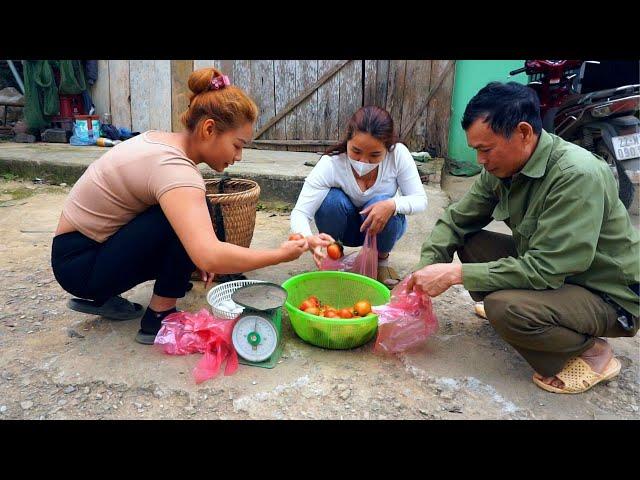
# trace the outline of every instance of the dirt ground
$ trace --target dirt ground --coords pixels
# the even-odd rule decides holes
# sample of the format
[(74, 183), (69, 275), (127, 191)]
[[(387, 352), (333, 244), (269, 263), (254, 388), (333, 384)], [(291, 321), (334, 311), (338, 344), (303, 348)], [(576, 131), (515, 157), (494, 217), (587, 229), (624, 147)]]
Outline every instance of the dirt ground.
[[(68, 187), (37, 185), (28, 182), (0, 180), (0, 418), (5, 419), (639, 419), (639, 337), (610, 340), (624, 367), (618, 378), (581, 395), (555, 395), (542, 391), (531, 382), (532, 371), (522, 358), (493, 331), (486, 321), (474, 316), (472, 299), (462, 287), (455, 287), (433, 301), (441, 329), (419, 351), (388, 358), (373, 355), (372, 343), (349, 351), (323, 350), (300, 341), (285, 320), (285, 348), (281, 363), (271, 370), (241, 365), (233, 376), (219, 376), (197, 386), (191, 372), (201, 355), (169, 356), (133, 340), (139, 321), (117, 322), (68, 310), (65, 305), (69, 295), (58, 286), (50, 268), (50, 250), (53, 233)], [(392, 263), (405, 275), (418, 260), (421, 243), (450, 199), (440, 188), (426, 186), (430, 204), (427, 212), (409, 218), (409, 229), (392, 255)], [(288, 232), (289, 214), (261, 209), (258, 215), (253, 247), (276, 247)], [(246, 274), (250, 277), (280, 282), (315, 266), (307, 254), (297, 261)], [(207, 306), (202, 282), (177, 303), (182, 310), (196, 311)], [(152, 288), (148, 281), (123, 295), (146, 306)], [(505, 225), (494, 224), (492, 228), (504, 231)]]

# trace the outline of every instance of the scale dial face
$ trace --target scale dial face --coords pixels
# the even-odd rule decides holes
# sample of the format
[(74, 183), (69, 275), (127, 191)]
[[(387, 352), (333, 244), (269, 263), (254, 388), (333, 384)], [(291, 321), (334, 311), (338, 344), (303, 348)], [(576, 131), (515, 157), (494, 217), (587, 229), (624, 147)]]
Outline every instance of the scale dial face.
[(263, 317), (255, 315), (246, 315), (238, 320), (232, 332), (232, 342), (237, 353), (246, 360), (254, 362), (259, 362), (267, 359), (276, 351), (278, 340), (278, 336), (275, 327), (272, 322)]

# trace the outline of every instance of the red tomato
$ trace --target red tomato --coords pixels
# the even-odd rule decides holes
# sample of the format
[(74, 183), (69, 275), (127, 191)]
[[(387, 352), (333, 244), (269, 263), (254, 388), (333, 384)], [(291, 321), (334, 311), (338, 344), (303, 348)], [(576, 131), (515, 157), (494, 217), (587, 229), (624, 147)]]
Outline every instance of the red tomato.
[(337, 242), (334, 242), (327, 247), (327, 253), (330, 258), (334, 260), (336, 260), (342, 257), (343, 255), (343, 250), (344, 250), (341, 244)]
[(318, 307), (318, 308), (320, 307), (320, 303), (317, 297), (312, 295), (313, 296), (308, 297), (307, 301), (308, 301), (314, 304), (314, 306)]
[(340, 317), (337, 312), (333, 311), (329, 311), (325, 313), (325, 317), (328, 318), (340, 318)]
[(351, 310), (347, 308), (342, 308), (338, 313), (341, 318), (346, 319), (354, 317)]
[(320, 312), (320, 309), (316, 307), (310, 307), (305, 310), (305, 313), (307, 313), (312, 315), (319, 316)]

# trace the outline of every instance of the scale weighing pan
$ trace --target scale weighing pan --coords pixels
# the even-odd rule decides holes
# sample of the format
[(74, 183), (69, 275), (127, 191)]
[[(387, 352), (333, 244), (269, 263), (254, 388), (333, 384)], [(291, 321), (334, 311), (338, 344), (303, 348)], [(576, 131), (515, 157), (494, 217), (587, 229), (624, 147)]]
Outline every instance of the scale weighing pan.
[(288, 296), (287, 291), (279, 285), (272, 283), (264, 282), (262, 283), (246, 285), (238, 289), (232, 294), (231, 299), (237, 304), (250, 309), (262, 312), (266, 312), (280, 308), (285, 304)]

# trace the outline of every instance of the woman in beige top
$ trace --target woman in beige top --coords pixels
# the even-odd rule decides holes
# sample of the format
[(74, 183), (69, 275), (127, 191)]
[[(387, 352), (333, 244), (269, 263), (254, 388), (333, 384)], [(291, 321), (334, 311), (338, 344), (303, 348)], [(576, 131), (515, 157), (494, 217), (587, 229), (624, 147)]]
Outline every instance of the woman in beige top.
[(114, 147), (91, 165), (74, 186), (65, 202), (52, 246), (52, 267), (56, 279), (65, 290), (80, 298), (71, 300), (69, 306), (75, 310), (121, 320), (140, 317), (142, 306), (128, 302), (120, 294), (145, 281), (155, 280), (153, 295), (143, 316), (136, 340), (141, 343), (152, 344), (165, 316), (176, 311), (176, 299), (185, 296), (192, 273), (197, 266), (205, 280), (212, 278), (212, 272), (220, 274), (248, 271), (297, 259), (308, 247), (308, 240), (287, 241), (275, 250), (254, 250), (219, 241), (215, 234), (205, 197), (205, 185), (197, 165), (203, 162), (219, 173), (241, 159), (242, 148), (250, 141), (258, 111), (254, 102), (239, 88), (229, 84), (228, 78), (214, 68), (194, 71), (187, 82), (192, 93), (189, 106), (181, 119), (187, 131), (179, 133), (148, 131)]

